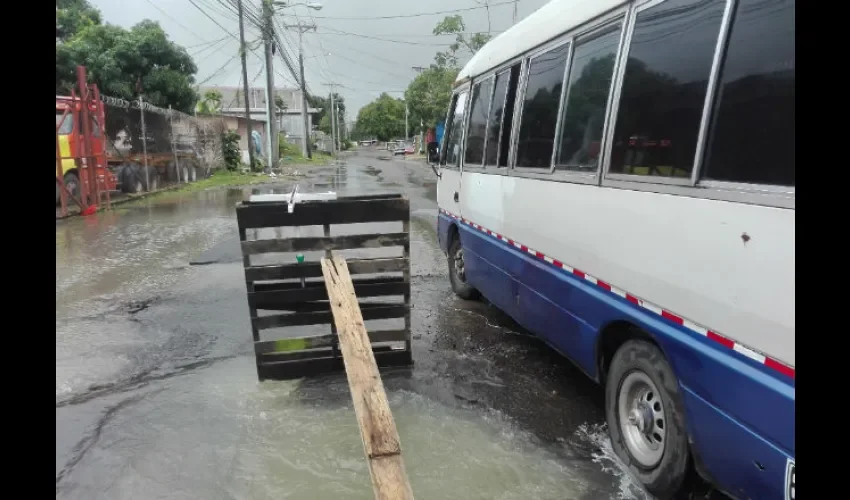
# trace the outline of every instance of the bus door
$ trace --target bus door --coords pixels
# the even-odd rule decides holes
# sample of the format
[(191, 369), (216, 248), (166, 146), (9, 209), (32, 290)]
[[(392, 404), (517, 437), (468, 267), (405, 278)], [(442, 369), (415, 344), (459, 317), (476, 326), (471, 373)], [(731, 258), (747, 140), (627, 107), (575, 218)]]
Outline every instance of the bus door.
[(468, 90), (462, 90), (453, 97), (440, 152), (440, 177), (438, 181), (437, 194), (438, 207), (457, 216), (461, 215), (460, 207), (461, 173), (460, 167), (461, 163), (464, 127), (463, 127), (467, 104)]

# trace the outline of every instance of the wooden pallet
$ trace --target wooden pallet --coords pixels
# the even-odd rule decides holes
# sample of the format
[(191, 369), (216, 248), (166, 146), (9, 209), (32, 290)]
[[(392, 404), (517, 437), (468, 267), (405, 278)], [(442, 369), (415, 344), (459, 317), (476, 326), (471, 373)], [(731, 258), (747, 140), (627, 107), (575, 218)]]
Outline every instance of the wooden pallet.
[[(404, 325), (397, 328), (379, 329), (370, 328), (369, 337), (377, 366), (412, 366), (410, 330), (410, 275), (409, 200), (401, 194), (341, 197), (326, 201), (307, 201), (296, 204), (291, 214), (285, 202), (243, 202), (237, 205), (237, 216), (258, 374), (259, 379), (292, 379), (344, 369), (322, 272), (321, 258), (354, 250), (364, 255), (345, 256), (364, 321), (396, 319)], [(297, 329), (327, 324), (327, 333), (299, 335)], [(370, 228), (361, 230), (351, 224), (371, 224)], [(295, 260), (298, 253), (304, 253), (304, 262)], [(387, 224), (398, 226), (385, 233)]]

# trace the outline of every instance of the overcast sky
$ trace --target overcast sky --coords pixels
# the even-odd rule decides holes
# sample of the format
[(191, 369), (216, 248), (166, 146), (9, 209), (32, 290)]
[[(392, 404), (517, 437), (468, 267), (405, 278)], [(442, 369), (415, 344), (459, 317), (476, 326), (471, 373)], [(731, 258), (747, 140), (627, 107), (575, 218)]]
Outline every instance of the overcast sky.
[[(314, 11), (302, 6), (279, 9), (279, 23), (316, 23), (317, 32), (304, 35), (306, 79), (310, 92), (327, 95), (330, 82), (345, 85), (337, 90), (345, 99), (349, 109), (347, 119), (354, 120), (359, 109), (385, 91), (400, 91), (391, 94), (401, 97), (401, 93), (416, 74), (412, 66), (427, 66), (433, 62), (434, 54), (453, 41), (453, 36), (432, 36), (433, 27), (447, 14), (432, 14), (400, 19), (339, 19), (406, 15), (482, 7), (457, 13), (463, 16), (468, 31), (488, 31), (488, 19), (483, 0), (433, 0), (426, 2), (395, 0), (321, 0), (322, 10)], [(241, 72), (237, 41), (232, 35), (239, 37), (237, 16), (227, 7), (229, 0), (90, 0), (102, 13), (105, 22), (128, 27), (146, 18), (158, 21), (173, 41), (187, 48), (198, 66), (197, 82), (206, 84), (235, 86), (240, 84)], [(513, 5), (509, 0), (488, 0), (490, 7), (490, 30), (495, 33), (503, 31), (512, 25)], [(257, 45), (256, 55), (249, 52), (247, 64), (249, 81), (256, 86), (265, 85), (261, 46)], [(296, 86), (282, 60), (275, 57), (275, 86)], [(518, 21), (545, 4), (548, 0), (518, 0)], [(284, 41), (290, 43), (291, 53), (297, 57), (297, 32), (287, 32)], [(246, 21), (246, 39), (250, 42), (259, 39), (259, 30)], [(245, 0), (251, 11), (260, 12), (259, 0)], [(217, 22), (201, 13), (199, 7)]]

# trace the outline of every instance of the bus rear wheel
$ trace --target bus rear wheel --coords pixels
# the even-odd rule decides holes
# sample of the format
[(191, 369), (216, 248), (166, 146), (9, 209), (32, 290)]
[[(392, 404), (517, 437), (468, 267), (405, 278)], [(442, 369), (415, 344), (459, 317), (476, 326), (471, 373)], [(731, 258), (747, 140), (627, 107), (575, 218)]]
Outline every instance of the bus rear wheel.
[(681, 489), (689, 470), (689, 453), (684, 418), (685, 412), (676, 377), (661, 351), (652, 343), (642, 340), (629, 340), (618, 349), (612, 359), (606, 381), (605, 402), (606, 418), (613, 449), (635, 478), (641, 481), (648, 491), (661, 500), (672, 498)]
[(477, 300), (480, 296), (479, 291), (467, 283), (465, 269), (464, 252), (459, 235), (455, 234), (452, 238), (448, 253), (448, 264), (450, 281), (453, 292), (461, 298), (467, 300)]

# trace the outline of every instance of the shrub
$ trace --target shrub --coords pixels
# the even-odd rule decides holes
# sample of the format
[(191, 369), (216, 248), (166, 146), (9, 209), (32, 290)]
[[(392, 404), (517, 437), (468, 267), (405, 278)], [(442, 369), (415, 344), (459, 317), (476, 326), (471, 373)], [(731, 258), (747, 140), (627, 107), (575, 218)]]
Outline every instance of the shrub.
[(222, 156), (226, 169), (230, 171), (237, 171), (239, 168), (241, 163), (239, 143), (241, 136), (231, 129), (223, 132), (221, 137), (222, 149)]

